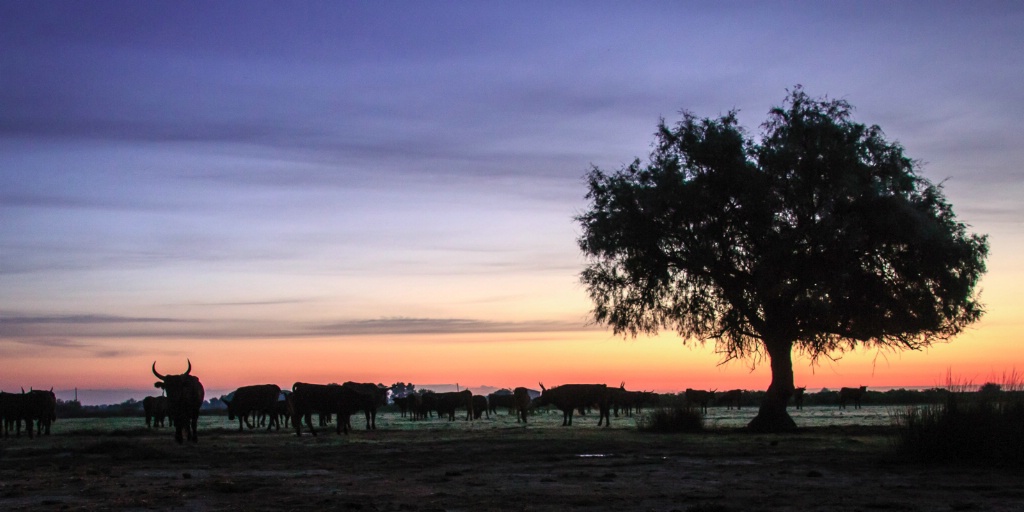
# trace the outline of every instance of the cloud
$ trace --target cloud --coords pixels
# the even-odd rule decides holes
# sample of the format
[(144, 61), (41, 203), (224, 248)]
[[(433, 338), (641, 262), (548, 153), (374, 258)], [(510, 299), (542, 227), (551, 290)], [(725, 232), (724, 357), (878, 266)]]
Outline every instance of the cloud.
[(169, 318), (151, 317), (129, 317), (94, 314), (84, 314), (80, 315), (53, 315), (31, 316), (13, 316), (4, 318), (4, 326), (10, 325), (27, 324), (104, 324), (147, 323), (183, 322), (187, 320)]
[(82, 336), (101, 335), (108, 333), (118, 333), (122, 336), (139, 334), (139, 329), (133, 329), (129, 332), (125, 332), (125, 326), (185, 324), (190, 320), (158, 317), (131, 317), (97, 314), (57, 315), (19, 315), (0, 313), (0, 337), (7, 339), (30, 339), (33, 344), (41, 344), (51, 347), (77, 348), (76, 342), (60, 337), (65, 333), (71, 331), (81, 333)]
[[(69, 349), (86, 349), (91, 346), (77, 339), (165, 339), (228, 340), (260, 338), (289, 338), (402, 335), (530, 333), (541, 332), (568, 332), (592, 330), (597, 328), (584, 321), (546, 320), (518, 321), (497, 321), (451, 318), (388, 317), (372, 319), (356, 319), (333, 322), (303, 322), (264, 318), (208, 320), (160, 317), (132, 317), (96, 314), (54, 315), (23, 315), (4, 316), (0, 329), (0, 338), (34, 346)], [(227, 302), (213, 305), (236, 307), (286, 305), (300, 303), (305, 301), (254, 301), (233, 303)]]
[(432, 334), (479, 334), (582, 331), (591, 329), (582, 322), (548, 321), (506, 322), (465, 319), (445, 319), (395, 317), (365, 320), (354, 320), (321, 325), (314, 328), (314, 331), (324, 335), (344, 336), (361, 335), (409, 335)]
[(231, 307), (240, 306), (244, 307), (251, 306), (271, 306), (284, 305), (303, 304), (313, 302), (313, 299), (282, 299), (280, 300), (241, 301), (231, 302), (202, 302), (195, 304), (200, 306), (227, 307)]
[(122, 348), (114, 348), (68, 338), (55, 338), (37, 337), (26, 339), (10, 339), (5, 336), (0, 342), (0, 356), (7, 357), (43, 357), (49, 355), (60, 355), (77, 354), (83, 357), (106, 359), (115, 358), (134, 353), (133, 350)]

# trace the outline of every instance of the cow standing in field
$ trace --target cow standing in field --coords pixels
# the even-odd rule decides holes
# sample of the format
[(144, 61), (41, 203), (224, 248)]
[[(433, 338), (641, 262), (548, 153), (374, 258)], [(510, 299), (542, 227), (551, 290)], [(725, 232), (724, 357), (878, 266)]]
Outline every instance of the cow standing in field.
[(486, 414), (486, 418), (489, 419), (490, 413), (487, 396), (481, 395), (472, 395), (473, 414), (475, 419), (479, 419)]
[(687, 403), (692, 406), (697, 404), (703, 414), (706, 414), (709, 402), (714, 398), (715, 391), (697, 390), (687, 388), (684, 393)]
[(510, 415), (516, 408), (516, 404), (514, 395), (514, 391), (506, 389), (502, 389), (487, 396), (488, 406), (489, 412), (496, 415), (498, 408), (504, 408), (509, 411)]
[(795, 407), (797, 410), (801, 410), (803, 405), (804, 393), (807, 387), (799, 387), (794, 389), (793, 396)]
[(8, 437), (11, 430), (15, 430), (16, 436), (20, 437), (22, 422), (24, 422), (28, 436), (32, 438), (37, 434), (44, 434), (49, 435), (52, 422), (56, 420), (56, 399), (53, 391), (32, 390), (28, 392), (16, 393), (8, 393), (0, 392), (0, 416), (4, 433), (4, 437)]
[(237, 416), (239, 423), (239, 431), (243, 431), (243, 423), (251, 430), (258, 424), (258, 417), (262, 415), (269, 415), (267, 431), (275, 426), (280, 430), (280, 424), (277, 416), (274, 411), (278, 401), (281, 391), (280, 387), (274, 384), (243, 386), (234, 391), (232, 398), (220, 397), (227, 406), (229, 420), (234, 420)]
[(0, 422), (0, 426), (3, 430), (3, 437), (8, 437), (11, 430), (16, 430), (16, 435), (20, 436), (21, 427), (21, 423), (23, 415), (22, 411), (24, 402), (23, 395), (12, 393), (0, 392)]
[(392, 399), (393, 403), (399, 408), (400, 413), (400, 417), (405, 418), (409, 412), (411, 399), (409, 396), (397, 396)]
[(567, 384), (548, 389), (541, 384), (542, 394), (537, 400), (537, 406), (553, 405), (563, 412), (563, 426), (571, 426), (574, 411), (594, 406), (599, 408), (599, 425), (610, 426), (611, 397), (606, 384)]
[(845, 409), (848, 402), (853, 402), (855, 409), (861, 408), (861, 401), (866, 391), (866, 386), (861, 386), (857, 388), (844, 387), (839, 390), (839, 406), (841, 409)]
[(36, 420), (36, 435), (50, 435), (51, 425), (56, 419), (56, 398), (51, 388), (49, 391), (41, 390), (32, 390), (25, 394), (24, 417), (30, 439), (33, 437), (33, 426), (32, 422)]
[(639, 396), (636, 401), (635, 412), (638, 414), (642, 412), (643, 406), (650, 405), (654, 405), (658, 403), (660, 399), (658, 394), (656, 392), (648, 391), (640, 391), (642, 392), (637, 392)]
[(311, 415), (315, 412), (322, 416), (336, 414), (337, 418), (336, 433), (348, 435), (351, 415), (359, 411), (362, 407), (364, 397), (350, 387), (346, 387), (338, 385), (326, 385), (297, 382), (292, 386), (292, 392), (288, 397), (292, 420), (297, 436), (301, 436), (302, 421), (304, 420), (312, 436), (318, 435), (311, 421)]
[(612, 413), (616, 418), (619, 417), (619, 412), (621, 408), (624, 414), (628, 416), (631, 415), (633, 397), (630, 391), (626, 390), (624, 386), (624, 382), (622, 382), (619, 388), (609, 388), (608, 390), (610, 398)]
[(728, 391), (721, 394), (720, 402), (724, 402), (727, 406), (727, 410), (731, 410), (734, 406), (738, 410), (740, 410), (742, 405), (743, 393), (743, 389), (736, 389)]
[(272, 414), (277, 417), (278, 423), (284, 422), (285, 428), (289, 428), (289, 423), (291, 419), (288, 409), (288, 397), (292, 392), (288, 390), (282, 390), (282, 391), (274, 405)]
[(626, 417), (631, 417), (636, 413), (640, 413), (641, 409), (644, 404), (652, 401), (654, 393), (641, 391), (630, 391), (625, 389), (623, 381), (619, 388), (608, 390), (612, 393), (613, 401), (613, 414), (618, 417), (620, 409)]
[(412, 421), (430, 419), (432, 411), (436, 409), (436, 397), (434, 391), (430, 391), (420, 390), (422, 391), (406, 395), (409, 399), (409, 407)]
[(168, 415), (172, 420), (176, 429), (175, 436), (176, 442), (180, 444), (184, 441), (183, 430), (187, 433), (188, 440), (194, 442), (198, 441), (197, 427), (200, 410), (205, 398), (205, 389), (197, 377), (191, 375), (191, 364), (189, 359), (186, 373), (179, 375), (162, 375), (155, 369), (155, 360), (152, 366), (152, 373), (161, 380), (153, 385), (164, 390), (167, 397)]
[(145, 418), (147, 428), (163, 427), (168, 414), (167, 409), (167, 398), (164, 396), (147, 396), (142, 400)]
[(523, 387), (518, 387), (513, 390), (514, 405), (517, 417), (517, 422), (527, 423), (527, 413), (532, 405), (531, 391), (527, 388)]
[(436, 405), (436, 409), (439, 416), (448, 416), (449, 421), (455, 421), (455, 408), (465, 407), (467, 411), (466, 421), (472, 421), (474, 418), (474, 406), (471, 391), (467, 390), (457, 392), (435, 393)]
[(375, 421), (377, 413), (378, 407), (387, 405), (387, 400), (388, 388), (384, 386), (371, 383), (357, 383), (352, 381), (343, 383), (342, 387), (345, 387), (358, 394), (360, 407), (364, 412), (366, 420), (366, 430), (376, 429)]

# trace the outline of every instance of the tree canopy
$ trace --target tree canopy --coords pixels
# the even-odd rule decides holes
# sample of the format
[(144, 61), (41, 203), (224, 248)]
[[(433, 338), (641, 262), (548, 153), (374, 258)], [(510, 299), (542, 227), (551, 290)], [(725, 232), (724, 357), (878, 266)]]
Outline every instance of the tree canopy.
[(753, 138), (738, 123), (735, 110), (717, 118), (699, 118), (687, 111), (674, 127), (661, 120), (648, 163), (637, 161), (612, 173), (594, 167), (588, 175), (588, 209), (576, 218), (584, 230), (577, 242), (589, 261), (580, 276), (594, 304), (593, 317), (622, 335), (655, 334), (664, 329), (674, 330), (687, 341), (713, 341), (726, 360), (739, 358), (771, 361), (773, 380), (753, 428), (779, 430), (795, 427), (784, 408), (793, 387), (791, 352), (795, 349), (815, 360), (862, 346), (915, 350), (956, 335), (984, 313), (975, 289), (986, 268), (987, 237), (969, 233), (966, 225), (958, 221), (940, 188), (920, 175), (920, 163), (905, 156), (901, 145), (886, 140), (881, 128), (853, 122), (851, 105), (842, 100), (810, 98), (799, 86), (790, 91), (781, 106), (771, 109), (758, 137)]

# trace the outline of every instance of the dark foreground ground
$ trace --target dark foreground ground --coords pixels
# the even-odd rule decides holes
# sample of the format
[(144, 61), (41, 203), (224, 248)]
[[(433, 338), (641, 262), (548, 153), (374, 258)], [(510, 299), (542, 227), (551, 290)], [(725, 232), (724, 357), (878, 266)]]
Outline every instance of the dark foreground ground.
[(731, 511), (1024, 511), (1024, 476), (1019, 471), (981, 467), (925, 466), (899, 462), (890, 454), (891, 429), (883, 427), (816, 427), (789, 435), (755, 435), (735, 430), (717, 430), (702, 434), (647, 435), (630, 428), (597, 429), (592, 426), (559, 427), (552, 423), (520, 428), (514, 422), (453, 428), (436, 420), (432, 425), (355, 432), (347, 437), (324, 433), (317, 437), (255, 431), (239, 433), (227, 427), (202, 430), (199, 444), (176, 445), (168, 429), (153, 433), (137, 428), (110, 431), (82, 430), (31, 441), (25, 438), (0, 440), (0, 510), (268, 510), (422, 511), (487, 510), (538, 511), (576, 510)]

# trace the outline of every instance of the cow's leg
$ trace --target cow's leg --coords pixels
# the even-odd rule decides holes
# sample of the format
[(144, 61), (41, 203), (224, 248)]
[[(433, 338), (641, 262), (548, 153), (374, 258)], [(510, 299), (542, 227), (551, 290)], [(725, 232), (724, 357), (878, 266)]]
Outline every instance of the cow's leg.
[(293, 422), (295, 425), (297, 433), (300, 435), (301, 428), (304, 422), (311, 435), (315, 436), (316, 432), (313, 427), (311, 418), (313, 413), (307, 413), (303, 415), (297, 415), (293, 417)]

